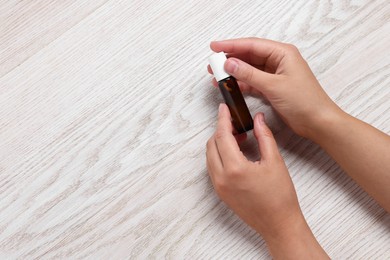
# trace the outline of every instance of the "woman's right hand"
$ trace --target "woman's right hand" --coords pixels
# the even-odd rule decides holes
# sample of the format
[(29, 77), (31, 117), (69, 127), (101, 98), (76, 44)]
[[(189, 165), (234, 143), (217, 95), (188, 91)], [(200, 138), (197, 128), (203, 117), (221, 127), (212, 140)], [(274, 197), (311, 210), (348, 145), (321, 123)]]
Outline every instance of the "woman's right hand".
[[(248, 92), (261, 94), (266, 97), (285, 122), (288, 125), (298, 134), (304, 137), (313, 139), (315, 132), (321, 127), (326, 126), (327, 122), (342, 112), (342, 111), (329, 97), (324, 91), (304, 59), (296, 47), (292, 45), (259, 38), (244, 38), (240, 39), (235, 39), (211, 42), (210, 47), (215, 52), (225, 52), (228, 58), (225, 64), (225, 71), (237, 79), (243, 92)], [(208, 71), (212, 72), (209, 66)]]

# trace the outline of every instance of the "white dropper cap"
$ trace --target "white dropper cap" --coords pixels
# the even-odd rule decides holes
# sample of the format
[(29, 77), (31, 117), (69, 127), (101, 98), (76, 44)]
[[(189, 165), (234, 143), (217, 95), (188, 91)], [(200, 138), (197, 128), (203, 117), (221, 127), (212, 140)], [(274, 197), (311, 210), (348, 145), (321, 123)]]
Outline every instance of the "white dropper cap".
[(209, 57), (209, 63), (213, 72), (214, 76), (217, 81), (219, 81), (228, 77), (230, 77), (230, 76), (224, 69), (224, 64), (227, 59), (225, 54), (224, 52), (220, 52), (214, 54)]

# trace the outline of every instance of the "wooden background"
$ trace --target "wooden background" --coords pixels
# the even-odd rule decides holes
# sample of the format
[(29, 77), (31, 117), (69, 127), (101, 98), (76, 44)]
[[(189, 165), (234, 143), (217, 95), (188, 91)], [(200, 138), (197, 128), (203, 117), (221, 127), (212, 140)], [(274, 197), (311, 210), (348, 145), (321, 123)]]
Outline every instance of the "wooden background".
[[(267, 38), (296, 44), (328, 93), (344, 110), (390, 134), (390, 4), (387, 0), (277, 1), (222, 1), (80, 0), (68, 1), (42, 0), (30, 1), (0, 0), (0, 259), (96, 258), (131, 259), (265, 259), (270, 258), (263, 240), (227, 208), (214, 193), (205, 167), (205, 143), (215, 128), (217, 108), (222, 99), (218, 91), (211, 87), (211, 76), (206, 72), (207, 59), (210, 54), (209, 44), (210, 40), (254, 36)], [(247, 101), (252, 114), (262, 110), (275, 134), (296, 188), (303, 211), (316, 236), (326, 251), (335, 259), (390, 259), (390, 216), (350, 179), (320, 147), (293, 134), (262, 100), (248, 96)], [(242, 148), (251, 159), (258, 156), (254, 139), (252, 135)]]

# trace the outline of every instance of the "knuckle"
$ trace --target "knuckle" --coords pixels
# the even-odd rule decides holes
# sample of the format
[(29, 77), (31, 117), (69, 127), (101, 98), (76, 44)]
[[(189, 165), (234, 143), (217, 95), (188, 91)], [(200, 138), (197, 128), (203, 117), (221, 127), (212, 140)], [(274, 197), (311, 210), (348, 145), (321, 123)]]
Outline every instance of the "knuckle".
[(299, 50), (295, 45), (291, 44), (287, 43), (289, 44), (286, 44), (286, 49), (290, 52), (296, 54), (300, 53), (299, 52)]
[(267, 127), (267, 128), (264, 129), (262, 133), (265, 137), (269, 138), (273, 138), (273, 134), (271, 130)]
[(253, 68), (249, 68), (245, 71), (244, 76), (244, 80), (248, 82), (252, 82), (253, 78), (253, 74), (254, 72)]
[(224, 139), (226, 134), (225, 131), (221, 130), (222, 129), (217, 129), (217, 131), (215, 133), (215, 138), (216, 140), (220, 140)]
[(227, 169), (226, 170), (226, 175), (230, 177), (228, 178), (236, 178), (240, 176), (244, 171), (244, 167), (243, 167), (242, 163), (236, 163), (232, 165)]
[(222, 178), (216, 178), (215, 180), (214, 187), (217, 193), (222, 198), (224, 193), (225, 195), (228, 189), (228, 186), (226, 180)]

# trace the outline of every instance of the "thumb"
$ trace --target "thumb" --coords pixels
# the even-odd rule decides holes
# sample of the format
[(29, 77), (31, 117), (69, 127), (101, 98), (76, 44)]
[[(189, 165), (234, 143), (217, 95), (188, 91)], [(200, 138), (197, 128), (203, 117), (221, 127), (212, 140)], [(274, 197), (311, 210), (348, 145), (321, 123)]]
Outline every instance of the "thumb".
[(254, 126), (254, 133), (256, 138), (258, 142), (260, 152), (262, 160), (271, 160), (276, 157), (280, 157), (280, 154), (275, 140), (273, 135), (271, 131), (266, 124), (264, 119), (264, 115), (263, 113), (259, 113), (255, 115)]
[(262, 92), (266, 91), (269, 86), (275, 81), (275, 75), (265, 72), (254, 67), (247, 63), (236, 58), (229, 58), (225, 63), (224, 68), (226, 72), (234, 77), (238, 80), (244, 82), (258, 90)]

